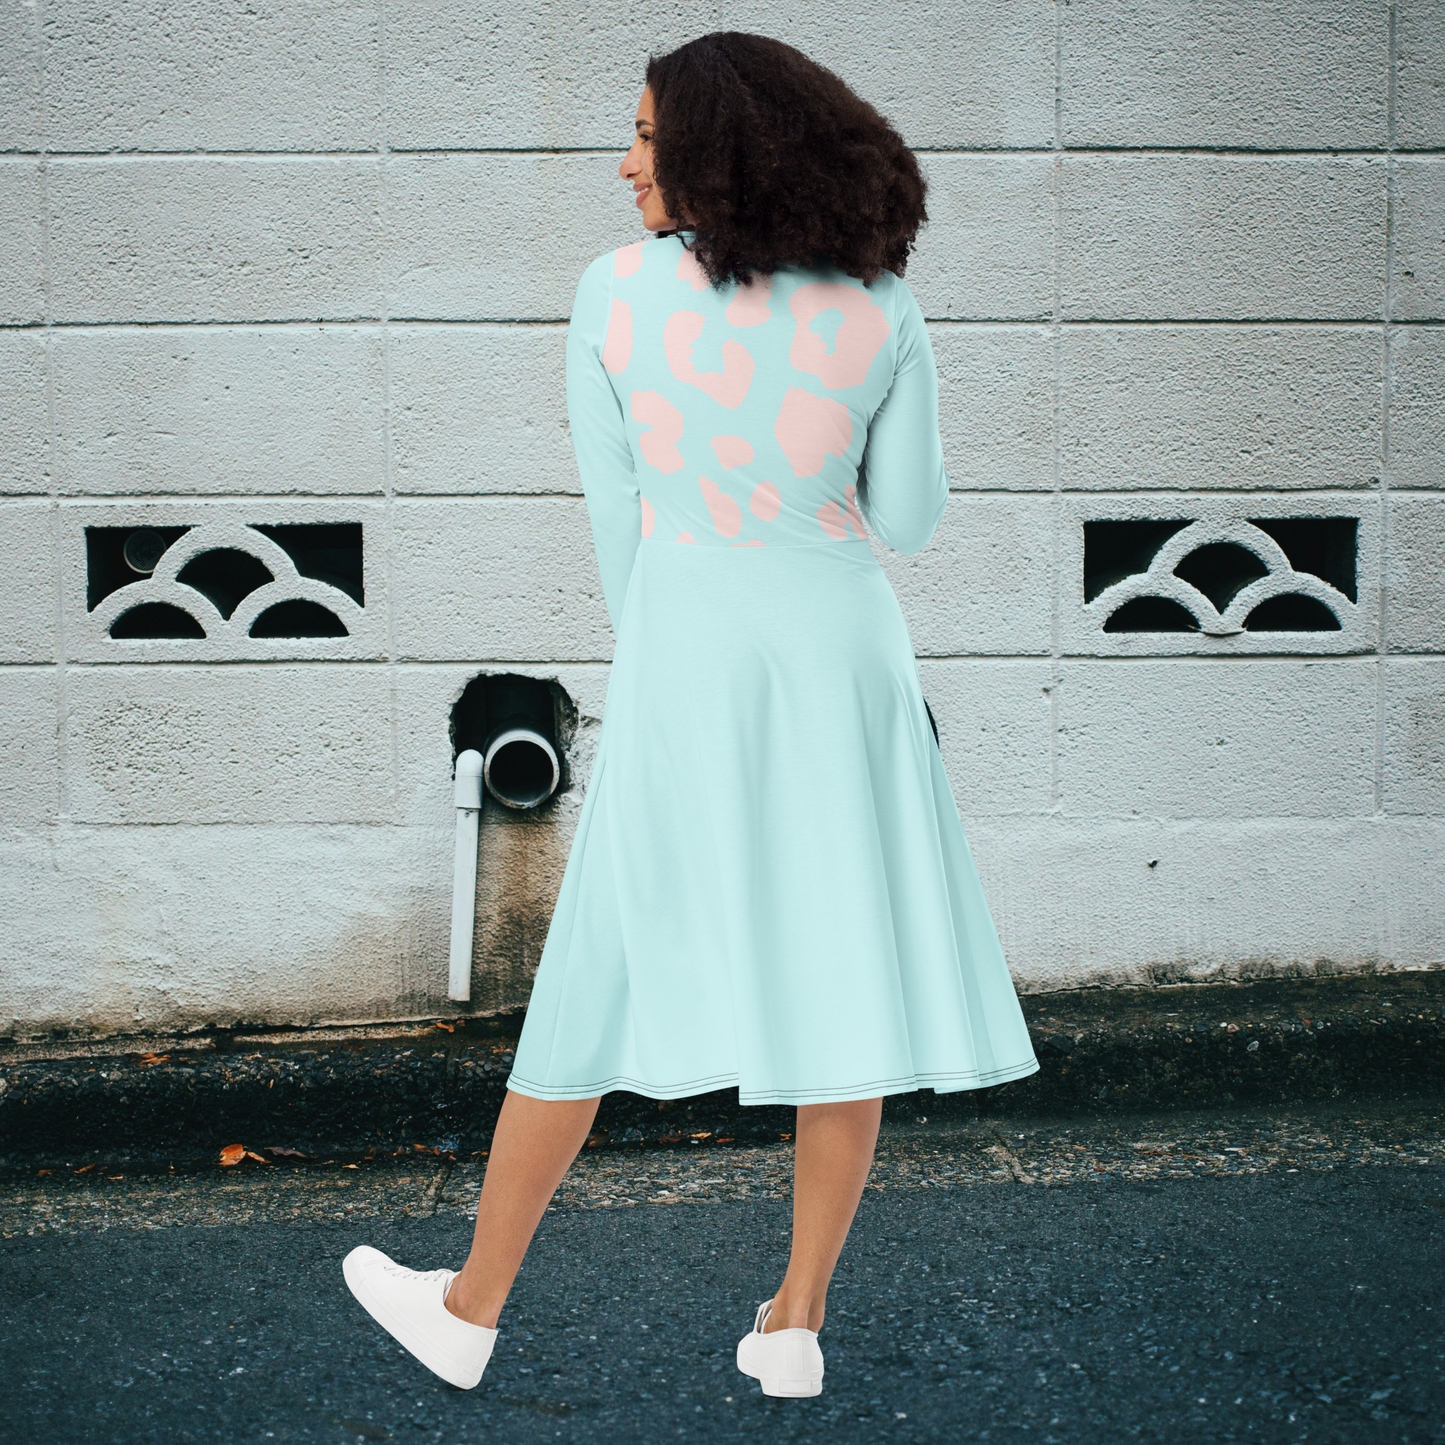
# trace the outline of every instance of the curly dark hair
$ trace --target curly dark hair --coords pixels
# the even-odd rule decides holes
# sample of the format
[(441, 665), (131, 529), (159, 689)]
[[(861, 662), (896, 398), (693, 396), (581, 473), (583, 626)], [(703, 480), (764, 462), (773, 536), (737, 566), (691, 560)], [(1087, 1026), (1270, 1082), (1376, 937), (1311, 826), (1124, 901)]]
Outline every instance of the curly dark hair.
[(788, 266), (831, 265), (869, 284), (887, 270), (902, 276), (925, 213), (926, 184), (913, 155), (889, 123), (833, 73), (781, 41), (746, 33), (718, 31), (649, 60), (645, 79), (654, 103), (653, 177), (670, 214), (696, 233), (692, 250), (716, 286)]

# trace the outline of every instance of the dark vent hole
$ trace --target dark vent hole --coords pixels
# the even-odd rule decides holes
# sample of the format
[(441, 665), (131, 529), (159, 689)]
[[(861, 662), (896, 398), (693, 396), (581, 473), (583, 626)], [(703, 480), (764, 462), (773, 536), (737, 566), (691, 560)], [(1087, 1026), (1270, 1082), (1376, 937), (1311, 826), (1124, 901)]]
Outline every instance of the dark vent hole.
[(1251, 523), (1271, 536), (1286, 554), (1292, 568), (1318, 577), (1340, 592), (1352, 602), (1357, 601), (1357, 518), (1324, 518), (1251, 519)]
[(1319, 600), (1300, 594), (1284, 594), (1267, 600), (1252, 609), (1243, 624), (1246, 631), (1261, 632), (1300, 631), (1312, 632), (1341, 630), (1341, 624), (1333, 612)]
[(263, 611), (252, 624), (249, 635), (256, 638), (307, 638), (348, 636), (347, 630), (339, 618), (323, 606), (308, 600), (293, 600), (276, 604)]
[(229, 620), (236, 608), (246, 596), (274, 580), (272, 574), (258, 559), (240, 550), (227, 548), (205, 552), (189, 561), (178, 574), (177, 580), (198, 590), (212, 602), (223, 617)]
[(108, 630), (112, 638), (123, 640), (169, 639), (200, 639), (206, 636), (203, 627), (191, 614), (172, 604), (160, 602), (138, 604), (117, 617)]
[(363, 569), (363, 528), (361, 523), (338, 524), (253, 525), (254, 529), (278, 544), (289, 556), (300, 574), (341, 590), (360, 606), (364, 606)]
[(1132, 520), (1128, 521), (1087, 521), (1083, 523), (1084, 539), (1084, 601), (1090, 602), (1108, 588), (1129, 577), (1146, 571), (1161, 547), (1175, 534), (1191, 524), (1186, 520)]
[(1198, 548), (1188, 554), (1174, 569), (1174, 574), (1203, 592), (1219, 612), (1223, 613), (1240, 590), (1267, 574), (1268, 568), (1256, 555), (1245, 548), (1231, 543), (1215, 543)]
[(1197, 632), (1200, 624), (1190, 611), (1174, 600), (1157, 596), (1142, 596), (1127, 602), (1110, 615), (1103, 627), (1104, 632)]
[(189, 527), (87, 527), (85, 531), (87, 578), (87, 608), (92, 611), (109, 595), (127, 585), (143, 580), (152, 573), (166, 550), (188, 531)]

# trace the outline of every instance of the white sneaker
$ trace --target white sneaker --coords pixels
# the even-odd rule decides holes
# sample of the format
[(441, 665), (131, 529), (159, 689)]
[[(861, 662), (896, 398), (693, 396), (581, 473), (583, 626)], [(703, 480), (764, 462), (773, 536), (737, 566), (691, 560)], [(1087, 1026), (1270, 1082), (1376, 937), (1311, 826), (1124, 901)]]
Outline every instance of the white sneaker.
[(469, 1323), (452, 1314), (443, 1303), (456, 1272), (444, 1269), (418, 1272), (397, 1264), (383, 1253), (367, 1245), (353, 1249), (343, 1260), (343, 1273), (350, 1291), (380, 1325), (434, 1373), (458, 1388), (469, 1389), (478, 1384), (495, 1345), (499, 1331)]
[(740, 1372), (759, 1380), (764, 1395), (779, 1397), (810, 1397), (821, 1393), (824, 1363), (816, 1332), (803, 1328), (789, 1328), (763, 1333), (763, 1326), (771, 1312), (773, 1301), (768, 1299), (758, 1308), (753, 1330), (742, 1338), (737, 1349), (737, 1364)]

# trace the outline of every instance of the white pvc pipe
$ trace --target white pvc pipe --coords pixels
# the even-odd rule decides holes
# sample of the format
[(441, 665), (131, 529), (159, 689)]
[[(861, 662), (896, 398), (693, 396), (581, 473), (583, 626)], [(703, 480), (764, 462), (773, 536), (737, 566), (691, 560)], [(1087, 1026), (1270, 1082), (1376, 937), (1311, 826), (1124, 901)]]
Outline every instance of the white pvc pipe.
[[(483, 775), (489, 792), (499, 801), (511, 808), (523, 810), (538, 806), (549, 798), (560, 782), (560, 765), (555, 749), (545, 736), (533, 728), (522, 726), (507, 728), (489, 741), (485, 755)], [(513, 796), (508, 789), (499, 787), (493, 776), (493, 762), (503, 749), (514, 744), (537, 749), (545, 758), (550, 769), (550, 778), (544, 787), (522, 798)]]
[(454, 1002), (470, 1001), (470, 983), (475, 921), (475, 904), (483, 758), (475, 749), (466, 749), (456, 758), (454, 798), (457, 813), (451, 927), (448, 997)]

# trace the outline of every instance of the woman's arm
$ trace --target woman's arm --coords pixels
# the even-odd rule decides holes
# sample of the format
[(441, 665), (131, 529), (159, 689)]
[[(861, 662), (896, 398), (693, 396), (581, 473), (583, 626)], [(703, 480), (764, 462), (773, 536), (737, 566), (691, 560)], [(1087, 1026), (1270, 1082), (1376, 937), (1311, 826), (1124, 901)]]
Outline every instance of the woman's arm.
[(623, 412), (602, 363), (602, 351), (611, 310), (612, 255), (595, 260), (584, 273), (577, 290), (567, 336), (566, 386), (569, 423), (593, 534), (599, 571), (614, 635), (618, 633), (623, 603), (641, 533), (641, 499)]
[(911, 292), (901, 280), (895, 285), (895, 372), (891, 387), (870, 423), (860, 477), (859, 501), (866, 521), (885, 544), (903, 554), (915, 553), (929, 542), (943, 514), (949, 491), (939, 432), (936, 365), (921, 310)]

